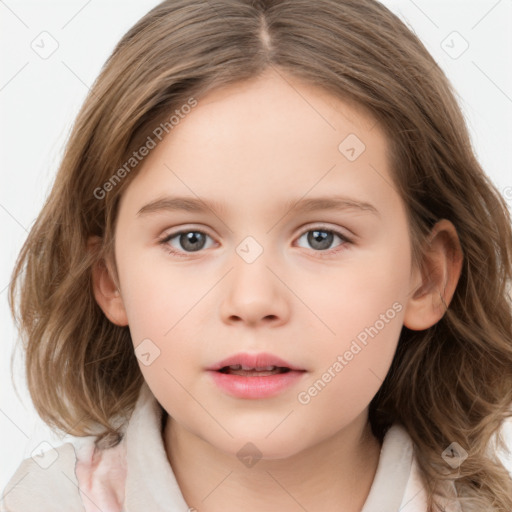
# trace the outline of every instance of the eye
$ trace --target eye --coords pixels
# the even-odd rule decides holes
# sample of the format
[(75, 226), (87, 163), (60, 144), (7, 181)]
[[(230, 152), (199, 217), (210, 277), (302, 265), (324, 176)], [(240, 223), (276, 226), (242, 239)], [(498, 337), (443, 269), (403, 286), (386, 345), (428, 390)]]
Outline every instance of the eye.
[[(205, 242), (206, 238), (212, 238), (204, 232), (197, 230), (184, 230), (168, 235), (159, 241), (160, 244), (165, 245), (169, 253), (178, 256), (186, 256), (187, 253), (197, 252), (205, 248)], [(180, 245), (182, 249), (175, 249), (173, 245), (169, 242), (177, 238), (176, 243)]]
[[(335, 251), (328, 250), (332, 244), (336, 236), (344, 243), (337, 245), (340, 246), (344, 246), (351, 243), (351, 240), (342, 234), (334, 230), (329, 229), (323, 226), (320, 226), (306, 231), (299, 237), (299, 241), (304, 237), (306, 237), (307, 242), (311, 245), (316, 252), (328, 253), (337, 252), (344, 249), (339, 249)], [(324, 257), (324, 254), (320, 255)]]
[[(213, 239), (209, 235), (202, 231), (198, 230), (183, 230), (178, 232), (169, 234), (158, 242), (171, 254), (180, 257), (185, 257), (189, 254), (200, 251), (205, 248), (207, 238)], [(328, 250), (337, 236), (342, 242), (338, 247), (352, 243), (350, 239), (337, 231), (329, 229), (323, 226), (319, 226), (306, 231), (298, 238), (299, 242), (304, 236), (315, 252), (321, 252), (320, 256), (327, 256), (344, 249), (332, 250)]]

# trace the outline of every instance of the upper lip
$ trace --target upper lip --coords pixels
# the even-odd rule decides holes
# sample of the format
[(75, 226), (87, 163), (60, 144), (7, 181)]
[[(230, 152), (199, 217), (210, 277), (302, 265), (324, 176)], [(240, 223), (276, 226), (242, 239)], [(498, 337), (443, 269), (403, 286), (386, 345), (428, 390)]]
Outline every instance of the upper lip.
[(289, 368), (290, 370), (305, 371), (304, 369), (295, 366), (279, 357), (269, 353), (258, 353), (254, 354), (246, 353), (237, 353), (222, 360), (207, 369), (217, 371), (227, 366), (240, 365), (251, 368), (263, 368), (271, 366)]

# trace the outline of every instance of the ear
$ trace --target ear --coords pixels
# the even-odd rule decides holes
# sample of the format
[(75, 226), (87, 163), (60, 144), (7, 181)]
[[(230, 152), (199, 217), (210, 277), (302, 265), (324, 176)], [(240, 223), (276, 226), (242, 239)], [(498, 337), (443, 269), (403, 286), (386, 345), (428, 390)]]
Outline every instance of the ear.
[[(97, 259), (92, 268), (92, 283), (94, 296), (98, 304), (108, 319), (113, 323), (120, 326), (124, 326), (128, 325), (128, 319), (120, 291), (116, 281), (115, 274), (112, 270), (112, 263), (102, 258)], [(88, 238), (88, 251), (93, 252), (97, 252), (101, 246), (101, 238), (96, 236)]]
[(407, 304), (404, 320), (404, 325), (411, 330), (425, 330), (438, 322), (444, 315), (453, 297), (461, 272), (463, 260), (463, 255), (456, 229), (450, 221), (442, 218), (433, 228), (429, 238), (429, 244), (425, 256), (423, 273), (419, 269), (415, 269), (411, 296)]

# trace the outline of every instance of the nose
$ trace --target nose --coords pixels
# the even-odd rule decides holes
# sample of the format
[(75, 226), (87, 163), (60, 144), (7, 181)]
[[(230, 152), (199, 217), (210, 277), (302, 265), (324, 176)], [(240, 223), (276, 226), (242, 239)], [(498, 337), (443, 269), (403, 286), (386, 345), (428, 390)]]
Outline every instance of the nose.
[(261, 324), (265, 325), (278, 326), (287, 322), (290, 314), (290, 292), (284, 283), (285, 279), (279, 275), (279, 271), (275, 269), (276, 265), (269, 266), (269, 262), (264, 253), (255, 261), (250, 264), (237, 256), (233, 261), (234, 267), (223, 281), (222, 296), (220, 311), (221, 318), (224, 323), (243, 323), (253, 327)]

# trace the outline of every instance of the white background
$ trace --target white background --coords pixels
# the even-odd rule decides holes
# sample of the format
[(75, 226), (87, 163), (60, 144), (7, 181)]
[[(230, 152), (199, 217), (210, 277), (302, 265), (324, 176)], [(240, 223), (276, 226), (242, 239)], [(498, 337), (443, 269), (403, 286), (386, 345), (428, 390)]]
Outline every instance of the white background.
[[(44, 440), (56, 445), (61, 442), (38, 418), (31, 404), (22, 376), (21, 357), (17, 357), (14, 369), (21, 400), (15, 395), (10, 376), (10, 359), (17, 336), (7, 305), (7, 289), (16, 256), (48, 193), (62, 154), (64, 145), (77, 112), (102, 65), (124, 33), (143, 15), (159, 2), (152, 0), (125, 1), (71, 0), (56, 2), (0, 0), (0, 48), (2, 59), (0, 70), (0, 317), (1, 349), (0, 368), (0, 491), (23, 459)], [(459, 101), (467, 120), (477, 154), (484, 168), (512, 205), (512, 0), (435, 1), (417, 0), (384, 0), (384, 4), (400, 16), (417, 34), (446, 73), (460, 95)], [(49, 58), (43, 59), (30, 47), (39, 41), (44, 30), (58, 42), (58, 48)], [(512, 447), (512, 428), (507, 424), (507, 436)], [(466, 44), (470, 47), (457, 58), (453, 58)], [(506, 461), (512, 473), (512, 460)]]

